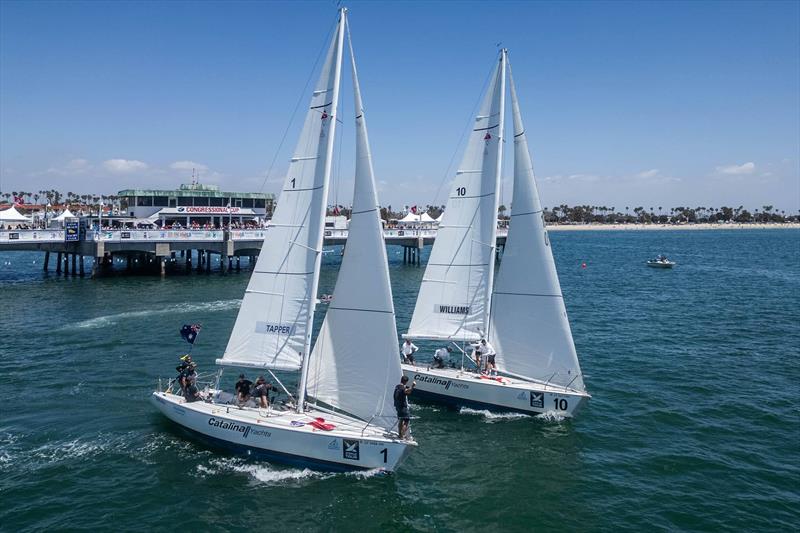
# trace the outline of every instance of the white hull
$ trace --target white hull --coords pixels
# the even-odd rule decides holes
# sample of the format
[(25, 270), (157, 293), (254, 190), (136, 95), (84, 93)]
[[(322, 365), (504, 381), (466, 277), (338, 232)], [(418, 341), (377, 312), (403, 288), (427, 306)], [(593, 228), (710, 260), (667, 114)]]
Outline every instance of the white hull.
[(646, 264), (650, 267), (655, 268), (672, 268), (677, 263), (673, 262), (648, 261)]
[[(321, 470), (340, 471), (378, 469), (393, 472), (416, 443), (402, 440), (378, 427), (366, 426), (364, 422), (348, 417), (315, 411), (299, 414), (291, 410), (284, 411), (249, 408), (239, 409), (235, 406), (214, 403), (198, 402), (186, 403), (184, 399), (173, 394), (155, 391), (151, 398), (154, 405), (168, 418), (180, 426), (196, 433), (215, 444), (233, 448), (241, 452), (279, 462)], [(310, 422), (316, 417), (322, 417), (337, 427), (331, 431), (318, 430), (309, 425), (293, 426), (292, 422)]]
[(416, 386), (411, 398), (415, 397), (443, 403), (496, 411), (509, 411), (525, 413), (533, 415), (548, 413), (572, 418), (590, 397), (587, 393), (515, 378), (502, 377), (502, 381), (491, 379), (474, 372), (469, 372), (451, 368), (435, 369), (422, 366), (403, 364), (402, 371), (412, 381), (416, 381)]

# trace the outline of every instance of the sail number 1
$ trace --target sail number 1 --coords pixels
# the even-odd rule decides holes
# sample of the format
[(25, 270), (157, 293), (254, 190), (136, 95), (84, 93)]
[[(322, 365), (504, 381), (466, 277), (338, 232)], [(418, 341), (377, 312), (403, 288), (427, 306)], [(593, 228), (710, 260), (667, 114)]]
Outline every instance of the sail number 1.
[(389, 449), (385, 448), (378, 453), (381, 453), (383, 456), (383, 462), (386, 463), (387, 463), (388, 459), (388, 450)]

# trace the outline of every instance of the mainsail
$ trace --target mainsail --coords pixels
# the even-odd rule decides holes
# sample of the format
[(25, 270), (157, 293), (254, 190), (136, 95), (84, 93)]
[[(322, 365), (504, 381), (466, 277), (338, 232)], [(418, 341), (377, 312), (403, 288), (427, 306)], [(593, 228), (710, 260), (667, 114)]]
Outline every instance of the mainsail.
[(533, 169), (513, 78), (509, 64), (509, 69), (514, 127), (514, 181), (510, 227), (492, 299), (490, 339), (497, 352), (496, 361), (498, 370), (513, 373), (582, 391), (585, 389), (543, 216), (543, 212), (534, 179)]
[(504, 123), (505, 56), (503, 50), (476, 119), (461, 164), (454, 179), (451, 191), (421, 285), (407, 338), (414, 338), (469, 341), (479, 339), (487, 331), (494, 265), (499, 184), (501, 166)]
[(288, 370), (298, 370), (309, 349), (323, 238), (323, 229), (333, 148), (341, 69), (344, 23), (343, 14), (332, 39), (305, 121), (270, 227), (263, 244), (226, 349), (218, 364)]
[(387, 429), (394, 425), (395, 419), (391, 393), (394, 384), (402, 374), (397, 349), (397, 335), (388, 266), (367, 131), (353, 51), (351, 42), (350, 48), (356, 117), (356, 161), (353, 204), (347, 243), (332, 300), (314, 347), (309, 370), (308, 396)]

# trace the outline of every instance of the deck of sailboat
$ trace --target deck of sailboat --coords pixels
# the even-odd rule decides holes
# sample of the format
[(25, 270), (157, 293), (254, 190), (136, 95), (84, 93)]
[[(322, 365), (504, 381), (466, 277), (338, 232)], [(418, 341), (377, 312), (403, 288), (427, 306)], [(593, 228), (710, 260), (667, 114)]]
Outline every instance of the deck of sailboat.
[(422, 372), (426, 375), (443, 379), (457, 379), (467, 381), (476, 382), (490, 386), (513, 388), (521, 390), (527, 390), (565, 393), (578, 396), (591, 397), (587, 392), (564, 387), (560, 385), (533, 380), (525, 380), (505, 375), (491, 376), (466, 369), (447, 367), (440, 369), (418, 364), (404, 364), (400, 365), (404, 371)]
[[(301, 433), (316, 433), (332, 436), (365, 440), (395, 441), (410, 444), (416, 443), (399, 439), (396, 433), (387, 431), (380, 426), (370, 425), (365, 422), (346, 415), (320, 410), (311, 405), (301, 414), (292, 409), (282, 406), (266, 408), (245, 407), (241, 408), (226, 402), (187, 402), (180, 396), (167, 392), (156, 392), (155, 396), (186, 409), (212, 416), (218, 416), (228, 421), (238, 422), (255, 426), (289, 430)], [(318, 418), (323, 418), (326, 424), (333, 424), (334, 428), (329, 431), (318, 429), (309, 423)]]

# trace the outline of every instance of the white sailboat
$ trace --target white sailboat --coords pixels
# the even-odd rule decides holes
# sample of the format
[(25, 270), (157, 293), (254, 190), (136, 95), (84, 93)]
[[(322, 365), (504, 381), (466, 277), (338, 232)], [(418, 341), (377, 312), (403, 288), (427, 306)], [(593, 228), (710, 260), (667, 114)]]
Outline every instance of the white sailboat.
[(417, 443), (400, 439), (394, 429), (396, 422), (391, 396), (393, 385), (401, 376), (400, 362), (395, 358), (397, 337), (392, 297), (367, 134), (355, 64), (350, 45), (356, 107), (356, 169), (352, 222), (335, 292), (312, 352), (311, 337), (322, 251), (324, 223), (334, 141), (346, 19), (343, 9), (306, 117), (273, 220), (249, 284), (224, 356), (216, 362), (223, 366), (300, 371), (299, 385), (294, 403), (266, 409), (229, 405), (234, 396), (213, 386), (207, 390), (210, 401), (187, 402), (175, 391), (154, 391), (152, 401), (169, 419), (203, 438), (273, 460), (327, 470), (381, 469), (392, 472)]
[[(425, 274), (407, 338), (446, 341), (464, 352), (466, 343), (486, 338), (496, 351), (497, 376), (464, 367), (464, 357), (460, 368), (432, 368), (418, 364), (402, 364), (404, 374), (417, 382), (415, 396), (452, 404), (493, 410), (514, 411), (533, 414), (552, 413), (571, 418), (588, 399), (572, 337), (535, 183), (527, 141), (506, 50), (502, 50), (494, 79), (483, 103), (461, 167), (455, 180)], [(502, 158), (504, 86), (506, 69), (510, 80), (514, 127), (514, 184), (510, 227), (496, 283), (492, 291), (500, 167)], [(480, 191), (480, 199), (464, 200), (472, 197), (473, 191)], [(489, 139), (485, 131), (496, 131), (496, 137)]]

